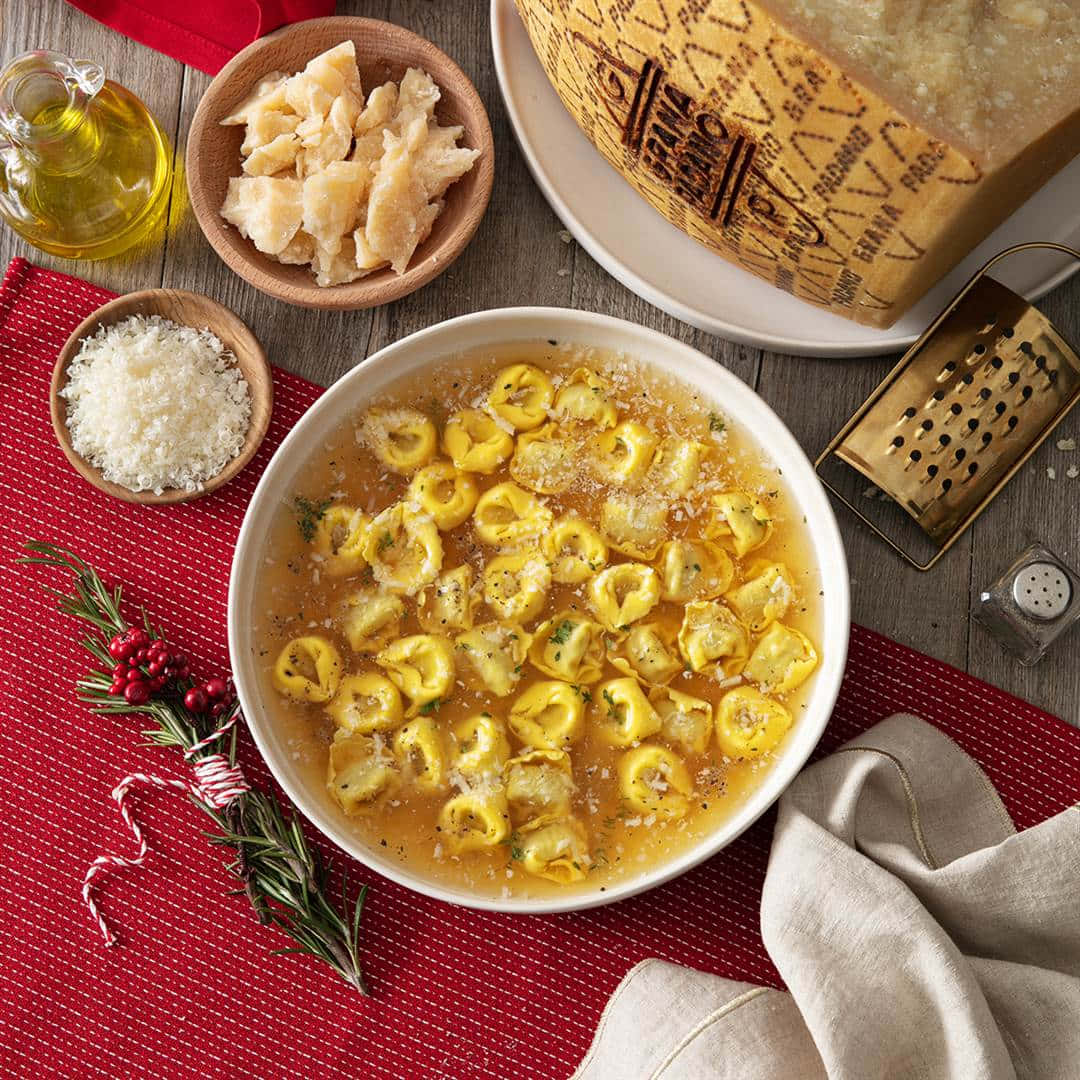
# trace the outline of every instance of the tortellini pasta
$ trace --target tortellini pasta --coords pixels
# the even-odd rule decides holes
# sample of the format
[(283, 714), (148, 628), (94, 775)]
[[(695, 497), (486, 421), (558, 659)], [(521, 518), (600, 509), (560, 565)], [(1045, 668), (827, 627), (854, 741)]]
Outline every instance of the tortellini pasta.
[(658, 562), (658, 568), (661, 578), (661, 596), (663, 600), (683, 604), (696, 600), (715, 599), (727, 590), (732, 580), (734, 568), (731, 558), (718, 544), (706, 541), (674, 540), (663, 544)]
[(459, 854), (496, 847), (506, 841), (510, 834), (509, 812), (504, 795), (500, 791), (476, 790), (457, 795), (444, 804), (439, 814), (440, 834), (452, 853)]
[(679, 648), (688, 665), (694, 672), (711, 672), (718, 668), (728, 677), (739, 674), (749, 654), (749, 639), (746, 630), (727, 607), (716, 601), (701, 601), (687, 604), (678, 636)]
[(610, 631), (622, 630), (649, 614), (660, 600), (660, 584), (658, 576), (653, 568), (639, 563), (620, 563), (607, 568), (594, 576), (589, 583), (588, 590), (589, 602), (603, 625)]
[(612, 666), (627, 675), (632, 676), (649, 685), (659, 685), (667, 683), (678, 673), (684, 670), (684, 663), (678, 651), (676, 629), (665, 622), (636, 623), (619, 643), (618, 652), (611, 656)]
[(459, 653), (471, 666), (487, 689), (496, 696), (503, 697), (512, 693), (521, 677), (524, 662), (532, 636), (514, 622), (490, 622), (456, 637), (456, 647)]
[(678, 496), (684, 496), (693, 490), (698, 480), (702, 459), (707, 449), (704, 444), (676, 436), (668, 436), (663, 439), (656, 450), (650, 467), (649, 480), (657, 489)]
[(554, 399), (554, 387), (546, 373), (533, 365), (521, 363), (506, 367), (496, 375), (488, 399), (488, 405), (494, 413), (519, 431), (531, 431), (544, 423)]
[(785, 615), (794, 598), (794, 588), (789, 578), (787, 569), (783, 564), (758, 562), (748, 569), (749, 578), (743, 584), (727, 593), (725, 601), (751, 632), (758, 633), (764, 630), (772, 623)]
[(540, 542), (542, 554), (551, 565), (553, 581), (563, 584), (579, 584), (606, 566), (608, 559), (608, 548), (606, 542), (595, 529), (581, 518), (574, 516), (560, 517), (542, 536)]
[(454, 684), (455, 670), (452, 647), (448, 639), (433, 633), (402, 638), (383, 649), (376, 657), (376, 663), (387, 671), (388, 677), (411, 702), (406, 716), (413, 716), (421, 709), (448, 696)]
[(546, 675), (572, 683), (591, 683), (600, 678), (605, 660), (604, 630), (600, 625), (571, 610), (563, 610), (541, 624), (535, 629), (529, 655), (532, 664)]
[(408, 490), (408, 498), (420, 512), (431, 517), (438, 529), (445, 532), (454, 529), (468, 519), (474, 509), (479, 497), (479, 490), (473, 476), (444, 461), (437, 461), (419, 470), (413, 477)]
[(543, 607), (551, 584), (551, 572), (545, 560), (537, 555), (521, 554), (508, 554), (494, 557), (487, 564), (484, 571), (483, 597), (488, 606), (503, 620), (525, 622), (539, 614)]
[(496, 471), (514, 452), (513, 436), (502, 428), (486, 413), (477, 409), (466, 409), (453, 414), (448, 420), (443, 431), (443, 447), (457, 469), (475, 473), (490, 474)]
[(560, 386), (554, 402), (554, 414), (558, 419), (592, 423), (604, 430), (617, 424), (617, 410), (608, 395), (609, 389), (607, 381), (590, 369), (582, 367), (573, 371)]
[(686, 752), (700, 755), (705, 752), (713, 732), (713, 706), (707, 701), (666, 686), (656, 688), (650, 695), (650, 700), (660, 717), (661, 726), (660, 731), (662, 737), (681, 746)]
[(648, 496), (619, 493), (608, 495), (603, 501), (600, 517), (601, 530), (611, 547), (634, 558), (649, 560), (656, 556), (667, 534), (667, 504), (660, 499)]
[(536, 682), (514, 700), (508, 718), (508, 726), (517, 738), (528, 746), (540, 749), (564, 749), (579, 739), (582, 733), (585, 714), (585, 703), (582, 691), (566, 682), (551, 680)]
[(511, 482), (504, 482), (489, 489), (480, 496), (473, 514), (474, 527), (478, 536), (485, 543), (500, 548), (514, 548), (536, 542), (540, 536), (550, 528), (552, 521), (551, 511), (535, 496)]
[(474, 591), (474, 575), (471, 565), (464, 564), (442, 574), (421, 592), (417, 601), (417, 617), (423, 629), (433, 633), (448, 633), (454, 630), (466, 630), (472, 628), (474, 612), (480, 600)]
[(367, 565), (363, 550), (369, 518), (361, 511), (343, 504), (334, 504), (324, 512), (317, 525), (313, 543), (314, 553), (321, 570), (332, 576), (342, 576), (357, 573)]
[(385, 466), (399, 473), (411, 473), (428, 463), (433, 457), (437, 448), (437, 433), (433, 421), (417, 410), (411, 408), (371, 409), (364, 418), (361, 434), (376, 456)]
[[(704, 435), (704, 414), (665, 397), (663, 381), (639, 381), (634, 363), (595, 352), (539, 344), (523, 346), (521, 358), (554, 363), (551, 374), (526, 361), (477, 379), (482, 350), (453, 358), (409, 398), (386, 396), (360, 423), (324, 443), (327, 461), (314, 472), (339, 490), (315, 491), (292, 507), (301, 533), (265, 591), (271, 630), (294, 638), (262, 663), (323, 754), (330, 731), (327, 799), (358, 818), (352, 828), (412, 859), (436, 859), (439, 875), (488, 895), (605, 885), (686, 847), (759, 781), (752, 775), (783, 741), (819, 658), (808, 636), (814, 609), (786, 496), (765, 491), (734, 431), (719, 441)], [(401, 106), (372, 94), (364, 112)]]
[(481, 777), (501, 774), (510, 754), (510, 746), (502, 723), (488, 712), (474, 714), (459, 721), (452, 728), (455, 750), (452, 762), (453, 768), (466, 777)]
[(658, 440), (654, 432), (640, 423), (625, 420), (595, 439), (595, 467), (601, 479), (608, 483), (627, 488), (636, 488), (643, 482), (651, 464)]
[(393, 745), (395, 755), (400, 763), (403, 775), (409, 778), (423, 791), (431, 793), (443, 790), (446, 786), (447, 762), (442, 733), (433, 719), (427, 716), (417, 716), (399, 729), (394, 736)]
[(560, 816), (570, 813), (572, 799), (576, 787), (569, 755), (563, 750), (540, 750), (529, 751), (508, 761), (505, 767), (506, 796), (511, 810), (512, 820), (527, 821), (544, 814)]
[(327, 703), (336, 693), (340, 682), (342, 665), (339, 652), (329, 640), (319, 635), (305, 635), (292, 640), (281, 650), (273, 669), (273, 684), (280, 693), (294, 700), (315, 703)]
[(774, 749), (792, 725), (792, 717), (786, 708), (751, 686), (739, 686), (727, 692), (721, 699), (717, 707), (715, 722), (717, 742), (722, 752), (730, 758), (757, 757)]
[(435, 579), (442, 566), (443, 550), (438, 530), (432, 519), (399, 502), (392, 505), (375, 516), (368, 527), (363, 552), (378, 583), (390, 591), (411, 595)]
[(533, 491), (543, 494), (556, 494), (565, 491), (573, 481), (579, 469), (578, 448), (572, 439), (554, 423), (548, 423), (533, 431), (520, 434), (517, 438), (515, 451), (509, 467), (511, 475), (517, 483)]
[(591, 862), (589, 855), (587, 834), (579, 821), (571, 816), (556, 820), (542, 818), (523, 826), (518, 835), (516, 854), (523, 868), (529, 873), (563, 885), (583, 880), (587, 875)]
[(404, 603), (398, 595), (378, 590), (371, 589), (357, 591), (345, 599), (342, 629), (353, 651), (361, 654), (372, 655), (400, 636), (401, 620), (404, 613)]
[(636, 679), (625, 677), (608, 680), (597, 687), (593, 701), (601, 718), (599, 729), (605, 741), (616, 746), (632, 746), (660, 731), (660, 718)]
[(617, 765), (621, 795), (632, 808), (645, 815), (653, 815), (661, 819), (675, 819), (685, 816), (689, 808), (689, 799), (694, 790), (693, 780), (680, 757), (668, 748), (652, 744), (645, 744), (626, 751), (621, 757)]
[(345, 812), (350, 814), (372, 809), (398, 790), (402, 781), (391, 756), (378, 735), (355, 734), (344, 730), (338, 730), (330, 746), (327, 779), (327, 788)]
[(704, 534), (711, 539), (722, 539), (731, 544), (736, 555), (740, 558), (764, 544), (772, 534), (773, 525), (769, 511), (759, 500), (754, 499), (742, 492), (734, 491), (715, 495), (712, 499), (712, 515)]
[(743, 670), (744, 677), (757, 684), (766, 693), (785, 693), (794, 689), (805, 681), (817, 665), (817, 653), (812, 643), (802, 632), (775, 621), (758, 641)]
[(366, 672), (361, 674), (348, 676), (343, 679), (335, 696), (325, 709), (338, 727), (356, 733), (366, 734), (393, 729), (401, 723), (403, 716), (403, 708), (399, 691), (388, 679), (374, 672)]

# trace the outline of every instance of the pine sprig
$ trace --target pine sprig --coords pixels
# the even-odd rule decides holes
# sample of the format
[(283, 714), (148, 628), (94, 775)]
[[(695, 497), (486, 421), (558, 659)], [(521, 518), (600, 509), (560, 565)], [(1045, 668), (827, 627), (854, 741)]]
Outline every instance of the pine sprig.
[[(308, 845), (297, 816), (270, 793), (251, 790), (219, 809), (198, 798), (192, 799), (212, 820), (217, 830), (205, 834), (212, 844), (232, 848), (236, 856), (227, 869), (238, 878), (261, 924), (279, 927), (296, 943), (276, 953), (303, 953), (320, 958), (363, 995), (368, 993), (359, 956), (360, 921), (368, 887), (362, 887), (350, 905), (345, 881), (340, 908), (329, 899), (329, 865)], [(109, 694), (113, 661), (108, 651), (108, 640), (129, 627), (121, 612), (122, 587), (109, 590), (95, 569), (69, 550), (38, 542), (25, 544), (28, 555), (19, 561), (73, 574), (73, 592), (65, 593), (48, 588), (63, 613), (87, 623), (92, 629), (81, 641), (98, 665), (76, 681), (78, 697), (99, 715), (138, 714), (153, 725), (143, 732), (150, 743), (187, 753), (231, 717), (238, 707), (216, 720), (190, 711), (183, 704), (184, 687), (178, 687), (137, 706)], [(189, 753), (192, 762), (226, 750), (216, 744)], [(234, 727), (226, 753), (231, 765), (235, 763), (236, 741)], [(141, 620), (151, 636), (162, 637), (142, 610)]]

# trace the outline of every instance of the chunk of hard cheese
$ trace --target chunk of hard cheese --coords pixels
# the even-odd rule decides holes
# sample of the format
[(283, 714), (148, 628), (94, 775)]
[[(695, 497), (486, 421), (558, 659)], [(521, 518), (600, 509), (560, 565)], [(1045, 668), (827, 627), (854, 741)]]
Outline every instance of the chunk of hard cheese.
[(537, 53), (566, 106), (604, 156), (669, 220), (720, 255), (801, 299), (864, 324), (888, 327), (949, 269), (1080, 150), (1080, 0), (935, 0), (931, 4), (897, 0), (629, 0), (610, 6), (587, 0), (516, 0)]

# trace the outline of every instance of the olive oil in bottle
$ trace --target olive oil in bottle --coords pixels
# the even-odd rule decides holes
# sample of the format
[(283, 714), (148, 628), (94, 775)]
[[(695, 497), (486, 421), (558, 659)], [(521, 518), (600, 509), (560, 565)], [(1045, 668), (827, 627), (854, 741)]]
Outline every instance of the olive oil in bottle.
[(0, 72), (0, 214), (12, 228), (37, 248), (63, 257), (97, 259), (114, 256), (163, 226), (172, 180), (172, 151), (168, 140), (147, 108), (133, 93), (105, 78), (101, 67), (45, 50), (20, 55)]

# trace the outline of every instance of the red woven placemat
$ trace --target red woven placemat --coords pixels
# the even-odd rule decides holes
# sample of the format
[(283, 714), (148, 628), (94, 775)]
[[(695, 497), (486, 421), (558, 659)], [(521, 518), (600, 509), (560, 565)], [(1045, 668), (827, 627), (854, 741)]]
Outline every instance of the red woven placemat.
[[(85, 666), (71, 622), (58, 615), (41, 589), (46, 573), (13, 565), (22, 542), (38, 538), (70, 545), (148, 606), (205, 673), (224, 667), (227, 572), (235, 535), (257, 478), (274, 447), (321, 391), (286, 372), (275, 372), (275, 413), (269, 436), (254, 464), (218, 493), (171, 508), (140, 508), (113, 501), (88, 487), (65, 462), (52, 434), (48, 413), (48, 382), (55, 355), (74, 326), (111, 293), (15, 259), (0, 288), (0, 540), (3, 544), (0, 731), (2, 746), (0, 964), (0, 1068), (15, 1074), (181, 1076), (566, 1077), (584, 1052), (605, 999), (629, 966), (652, 955), (738, 979), (781, 985), (759, 939), (758, 910), (772, 824), (770, 815), (706, 865), (644, 896), (596, 911), (559, 916), (515, 917), (467, 911), (414, 895), (359, 868), (359, 877), (374, 884), (364, 920), (365, 956), (375, 999), (364, 1001), (313, 960), (267, 955), (284, 940), (255, 926), (244, 901), (224, 894), (230, 886), (220, 858), (198, 837), (202, 817), (185, 799), (163, 792), (136, 797), (155, 852), (144, 869), (109, 874), (99, 895), (123, 946), (105, 950), (78, 897), (83, 872), (95, 854), (131, 846), (107, 793), (133, 767), (175, 777), (181, 769), (175, 753), (140, 747), (137, 733), (118, 719), (94, 718), (72, 698), (72, 682)], [(856, 626), (841, 698), (818, 753), (826, 752), (893, 711), (911, 710), (940, 726), (983, 765), (1019, 826), (1030, 826), (1080, 799), (1080, 731), (945, 665)], [(246, 744), (243, 756), (251, 777), (266, 781), (258, 755)]]

